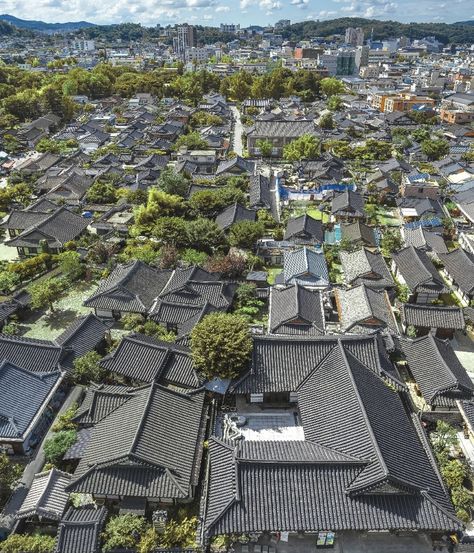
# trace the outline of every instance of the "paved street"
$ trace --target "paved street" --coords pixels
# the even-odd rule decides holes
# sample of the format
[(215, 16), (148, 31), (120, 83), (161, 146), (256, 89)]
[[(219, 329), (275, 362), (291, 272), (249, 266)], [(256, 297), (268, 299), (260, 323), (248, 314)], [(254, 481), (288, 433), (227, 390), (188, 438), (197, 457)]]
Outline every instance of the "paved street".
[(242, 156), (243, 152), (243, 144), (242, 139), (243, 127), (239, 110), (236, 106), (230, 106), (234, 119), (234, 125), (232, 143), (233, 144), (232, 149), (237, 155)]

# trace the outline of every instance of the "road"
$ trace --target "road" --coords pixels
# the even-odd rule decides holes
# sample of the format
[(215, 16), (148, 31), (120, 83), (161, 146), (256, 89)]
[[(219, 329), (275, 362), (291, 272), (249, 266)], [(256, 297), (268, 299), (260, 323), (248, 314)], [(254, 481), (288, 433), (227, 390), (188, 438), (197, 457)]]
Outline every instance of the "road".
[[(31, 460), (26, 466), (19, 484), (12, 494), (0, 515), (0, 529), (5, 528), (11, 531), (15, 524), (14, 516), (17, 510), (21, 507), (36, 474), (41, 471), (45, 463), (44, 449), (43, 449), (45, 441), (52, 436), (51, 430), (49, 430)], [(65, 412), (73, 403), (79, 401), (82, 391), (82, 386), (75, 386), (66, 398), (50, 428), (53, 426), (59, 416)]]
[(231, 106), (230, 108), (232, 112), (234, 121), (233, 130), (232, 145), (232, 149), (237, 155), (242, 156), (243, 152), (243, 144), (242, 139), (243, 127), (242, 123), (239, 109), (235, 106)]

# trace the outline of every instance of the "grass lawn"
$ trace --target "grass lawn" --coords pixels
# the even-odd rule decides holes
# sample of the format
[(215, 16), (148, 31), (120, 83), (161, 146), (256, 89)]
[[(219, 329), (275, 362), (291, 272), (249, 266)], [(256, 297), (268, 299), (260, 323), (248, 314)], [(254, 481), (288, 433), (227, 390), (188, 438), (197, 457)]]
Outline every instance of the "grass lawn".
[(317, 209), (311, 208), (306, 211), (306, 212), (309, 216), (317, 220), (322, 220), (323, 224), (326, 224), (330, 222), (330, 215), (326, 212), (322, 212)]
[(79, 282), (70, 288), (69, 291), (54, 303), (54, 313), (48, 310), (35, 320), (38, 313), (33, 313), (30, 319), (21, 323), (21, 330), (27, 330), (22, 334), (27, 337), (48, 340), (54, 340), (74, 321), (81, 316), (91, 313), (91, 309), (82, 305), (83, 301), (89, 297), (94, 292), (97, 287), (97, 283), (85, 282)]
[(394, 212), (388, 209), (380, 208), (379, 207), (377, 215), (377, 220), (379, 225), (397, 227), (401, 225), (400, 219), (396, 216)]
[(280, 267), (272, 267), (267, 269), (268, 273), (268, 277), (267, 280), (270, 285), (273, 285), (275, 282), (276, 276), (282, 272), (284, 270)]

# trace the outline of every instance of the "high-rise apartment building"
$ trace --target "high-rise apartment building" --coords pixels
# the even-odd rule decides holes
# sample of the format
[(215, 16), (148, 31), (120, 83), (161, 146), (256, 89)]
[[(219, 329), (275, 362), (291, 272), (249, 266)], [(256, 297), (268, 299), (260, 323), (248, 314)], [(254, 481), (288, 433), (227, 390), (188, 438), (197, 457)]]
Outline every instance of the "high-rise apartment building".
[(362, 46), (364, 42), (364, 32), (362, 28), (354, 28), (350, 27), (346, 29), (345, 36), (345, 43), (354, 46)]
[(192, 48), (197, 46), (197, 36), (196, 29), (193, 25), (183, 24), (181, 25), (176, 25), (175, 29), (176, 31), (176, 36), (173, 40), (173, 44), (174, 50), (176, 54), (184, 59), (185, 53), (187, 48)]

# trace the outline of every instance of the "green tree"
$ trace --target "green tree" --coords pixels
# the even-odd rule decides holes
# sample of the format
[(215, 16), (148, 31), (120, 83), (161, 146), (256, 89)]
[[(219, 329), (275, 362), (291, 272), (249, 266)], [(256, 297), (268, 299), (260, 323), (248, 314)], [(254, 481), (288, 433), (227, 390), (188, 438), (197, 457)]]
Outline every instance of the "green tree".
[(47, 439), (44, 444), (44, 452), (46, 461), (55, 465), (61, 461), (66, 452), (77, 440), (77, 430), (64, 430), (59, 432), (54, 433), (52, 437)]
[(80, 254), (75, 251), (64, 251), (59, 254), (58, 257), (59, 266), (62, 273), (69, 279), (73, 281), (77, 280), (83, 275), (86, 267), (82, 264)]
[(4, 271), (0, 271), (0, 291), (4, 293), (9, 293), (20, 283), (20, 279), (18, 275), (7, 270), (2, 270)]
[(334, 77), (326, 77), (321, 80), (320, 85), (321, 90), (323, 94), (329, 98), (330, 97), (337, 94), (341, 94), (345, 92), (345, 87), (343, 83), (338, 79)]
[(74, 382), (82, 384), (88, 384), (91, 382), (101, 383), (105, 377), (106, 373), (106, 370), (102, 368), (100, 364), (101, 356), (95, 351), (91, 351), (74, 360), (72, 375)]
[(332, 111), (338, 111), (342, 109), (343, 105), (342, 106), (343, 103), (341, 97), (337, 95), (333, 95), (328, 99), (327, 104), (327, 108), (331, 110)]
[(54, 312), (54, 302), (58, 300), (61, 294), (64, 290), (64, 283), (55, 277), (52, 277), (33, 284), (28, 288), (31, 296), (31, 306), (36, 309), (41, 309), (49, 306), (50, 310)]
[(428, 160), (433, 161), (439, 160), (445, 156), (449, 153), (449, 143), (443, 139), (440, 138), (436, 139), (431, 139), (425, 140), (421, 142), (421, 149), (423, 153), (427, 156)]
[(64, 413), (58, 416), (57, 420), (53, 426), (52, 426), (51, 430), (56, 433), (65, 430), (75, 430), (78, 425), (71, 420), (75, 417), (77, 410), (77, 403), (72, 404)]
[(142, 517), (131, 514), (124, 514), (111, 517), (107, 524), (102, 536), (104, 541), (103, 551), (106, 552), (116, 549), (135, 549), (141, 538), (147, 531), (147, 525), (146, 520)]
[(192, 248), (187, 248), (180, 253), (180, 259), (186, 264), (190, 266), (196, 265), (203, 266), (205, 265), (208, 259), (208, 254), (202, 251), (197, 250)]
[(237, 315), (218, 312), (207, 315), (200, 323), (195, 326), (191, 334), (191, 345), (192, 357), (197, 368), (210, 380), (214, 377), (229, 378), (236, 378), (248, 365), (252, 349), (252, 341), (246, 319)]
[(377, 224), (378, 206), (375, 204), (366, 204), (364, 209), (367, 219), (370, 224)]
[(260, 222), (255, 222), (247, 220), (243, 220), (232, 225), (229, 232), (229, 241), (230, 245), (237, 247), (249, 249), (255, 248), (257, 240), (263, 237), (265, 232), (264, 225)]
[(177, 173), (171, 168), (162, 171), (158, 180), (157, 183), (158, 188), (168, 194), (176, 195), (182, 197), (186, 197), (189, 189), (190, 183), (188, 179), (184, 175)]
[(176, 141), (174, 147), (177, 152), (183, 147), (187, 148), (189, 150), (204, 150), (209, 148), (208, 143), (200, 136), (199, 132), (194, 131), (186, 135), (181, 135)]
[(225, 236), (223, 231), (215, 222), (205, 218), (200, 218), (189, 222), (187, 226), (187, 242), (189, 246), (197, 250), (201, 250), (208, 253), (212, 253), (217, 248), (225, 243)]
[(152, 235), (159, 240), (162, 245), (171, 245), (177, 247), (186, 245), (187, 241), (187, 225), (184, 219), (180, 217), (163, 217), (158, 219), (152, 230)]
[(117, 188), (110, 182), (102, 181), (98, 180), (90, 186), (86, 196), (87, 201), (92, 203), (99, 204), (113, 204), (117, 201), (118, 197), (117, 192)]
[(401, 249), (402, 245), (402, 239), (399, 233), (395, 231), (390, 231), (386, 230), (383, 234), (380, 244), (382, 253), (385, 257), (391, 257), (391, 254)]
[(447, 485), (450, 489), (455, 488), (461, 487), (465, 478), (467, 477), (468, 473), (467, 466), (457, 459), (453, 459), (446, 464), (441, 468), (441, 472), (444, 479)]
[(6, 540), (0, 543), (0, 553), (21, 553), (25, 552), (32, 553), (51, 553), (55, 550), (56, 542), (55, 537), (46, 535), (38, 534), (27, 535), (19, 534), (10, 534)]
[(283, 154), (284, 159), (288, 161), (293, 162), (304, 160), (316, 159), (320, 153), (320, 142), (314, 135), (305, 134), (296, 139), (292, 140), (289, 144), (284, 147)]
[(22, 466), (13, 462), (6, 453), (0, 453), (0, 500), (8, 496), (21, 476), (22, 472)]
[(258, 139), (256, 142), (256, 146), (259, 150), (260, 151), (260, 155), (262, 158), (266, 158), (271, 157), (273, 150), (273, 145), (271, 141), (262, 139)]
[(335, 124), (331, 113), (325, 113), (320, 117), (319, 121), (319, 125), (322, 129), (329, 130), (330, 130), (335, 128)]

